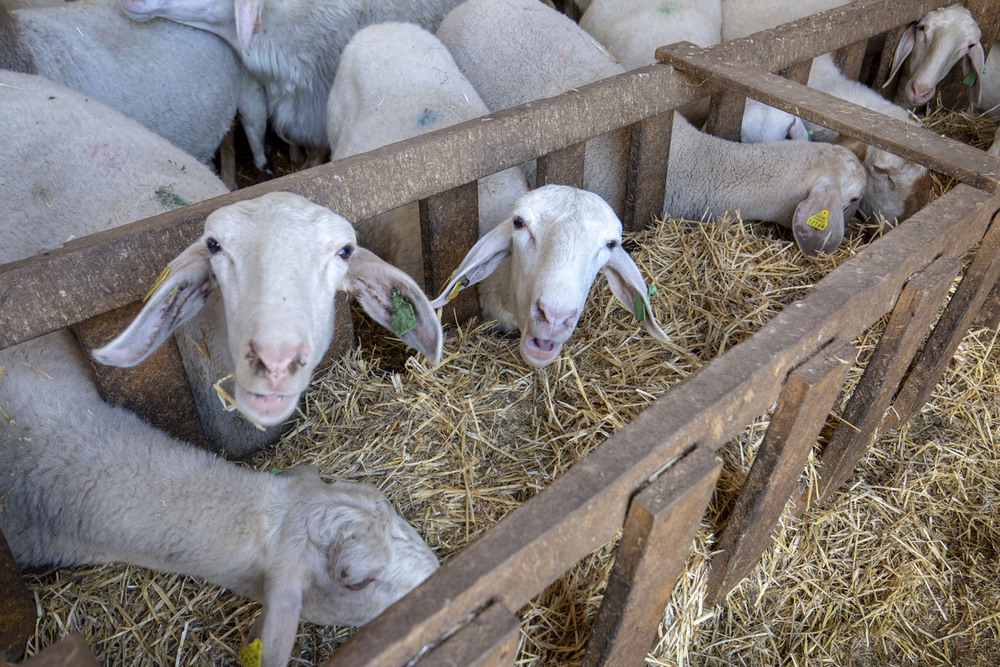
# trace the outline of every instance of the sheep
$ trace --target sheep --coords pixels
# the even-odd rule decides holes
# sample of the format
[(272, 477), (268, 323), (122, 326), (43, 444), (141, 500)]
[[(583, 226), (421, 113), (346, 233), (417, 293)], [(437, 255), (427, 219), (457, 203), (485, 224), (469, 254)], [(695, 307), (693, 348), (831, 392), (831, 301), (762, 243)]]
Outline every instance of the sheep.
[[(262, 665), (287, 665), (293, 646), (299, 617), (316, 623), (361, 624), (372, 618), (435, 570), (438, 561), (423, 541), (373, 486), (346, 482), (324, 483), (315, 469), (304, 465), (278, 475), (246, 469), (163, 434), (126, 410), (101, 401), (79, 347), (68, 331), (60, 330), (0, 351), (0, 527), (20, 567), (122, 562), (201, 577), (264, 604), (253, 634), (262, 640)], [(38, 77), (0, 71), (0, 163), (22, 165), (0, 173), (5, 206), (17, 215), (18, 224), (0, 226), (0, 264), (59, 246), (68, 236), (92, 233), (172, 208), (185, 198), (198, 199), (226, 193), (225, 187), (208, 169), (135, 122), (94, 100)]]
[(593, 282), (599, 272), (604, 274), (616, 298), (634, 313), (653, 337), (665, 343), (670, 341), (653, 315), (646, 285), (638, 268), (621, 246), (622, 224), (608, 203), (596, 194), (570, 186), (549, 184), (528, 192), (517, 200), (508, 218), (480, 238), (463, 260), (432, 306), (441, 307), (462, 288), (474, 284), (496, 272), (499, 278), (492, 283), (493, 294), (483, 297), (500, 308), (493, 316), (501, 330), (521, 332), (519, 350), (524, 362), (536, 367), (545, 367), (557, 358), (564, 343), (573, 333)]
[(0, 70), (8, 70), (28, 74), (35, 74), (36, 68), (31, 53), (24, 44), (17, 26), (12, 15), (4, 5), (0, 3)]
[(843, 0), (722, 0), (722, 41), (726, 42), (805, 17), (850, 3)]
[[(554, 95), (626, 71), (612, 59), (605, 48), (567, 17), (536, 0), (467, 0), (447, 14), (436, 34), (449, 50), (462, 71), (491, 110), (498, 110)], [(616, 212), (621, 212), (625, 189), (627, 130), (620, 130), (587, 141), (582, 188), (596, 193), (606, 200)], [(529, 166), (528, 184), (534, 184), (534, 161)]]
[[(891, 225), (895, 220), (902, 221), (924, 206), (928, 201), (932, 182), (929, 170), (918, 163), (897, 156), (882, 150), (855, 142), (853, 146), (865, 166), (868, 176), (868, 186), (860, 205), (861, 212), (867, 216), (881, 215)], [(915, 121), (906, 110), (885, 99), (877, 92), (859, 82), (845, 77), (837, 66), (831, 54), (825, 54), (813, 59), (808, 86), (889, 116), (916, 125)], [(838, 137), (837, 133), (815, 124), (806, 123), (816, 140), (829, 141)]]
[(240, 65), (237, 58), (221, 40), (202, 31), (164, 21), (140, 25), (123, 16), (114, 0), (99, 0), (95, 2), (80, 2), (57, 7), (12, 11), (24, 43), (34, 59), (37, 73), (87, 94), (139, 121), (203, 163), (210, 163), (238, 109), (256, 165), (262, 175), (268, 175), (264, 138), (268, 114), (263, 89)]
[(700, 132), (679, 113), (675, 113), (672, 130), (664, 211), (678, 217), (697, 220), (706, 214), (714, 218), (729, 209), (738, 209), (744, 219), (772, 221), (791, 229), (798, 245), (805, 255), (834, 251), (842, 240), (845, 221), (850, 219), (865, 189), (866, 175), (861, 163), (849, 149), (837, 145), (796, 141), (755, 144), (732, 142)]
[[(432, 34), (415, 24), (390, 22), (366, 27), (356, 33), (344, 49), (327, 104), (327, 130), (334, 160), (370, 150), (459, 122), (488, 114), (488, 109), (441, 42)], [(375, 217), (356, 225), (361, 243), (406, 272), (419, 283), (424, 279), (417, 204), (412, 204)], [(511, 168), (481, 179), (479, 185), (480, 235), (502, 222), (516, 199), (528, 190), (524, 175), (518, 168)]]
[(228, 42), (240, 56), (245, 66), (264, 86), (273, 127), (282, 139), (305, 147), (310, 159), (305, 166), (315, 166), (329, 149), (326, 131), (326, 101), (338, 64), (340, 53), (353, 33), (369, 24), (391, 21), (414, 22), (433, 31), (446, 12), (461, 0), (120, 0), (126, 14), (138, 22), (160, 17), (213, 32)]
[[(983, 47), (980, 43), (981, 31), (976, 21), (965, 7), (956, 4), (929, 12), (926, 16), (906, 28), (894, 52), (891, 71), (883, 87), (888, 86), (899, 72), (900, 82), (895, 102), (899, 105), (912, 108), (924, 105), (933, 98), (937, 85), (961, 59), (964, 73), (971, 78), (969, 88), (970, 101), (976, 106), (981, 106), (984, 80), (993, 68), (986, 63)], [(990, 76), (998, 85), (986, 85), (987, 90), (1000, 92), (1000, 79)]]
[[(669, 2), (658, 0), (594, 0), (580, 19), (580, 26), (601, 42), (626, 69), (631, 70), (654, 63), (656, 47), (681, 41), (688, 41), (701, 46), (709, 46), (720, 42), (722, 31), (722, 0), (692, 0)], [(741, 128), (741, 142), (752, 143), (790, 139), (808, 140), (808, 135), (802, 120), (784, 111), (763, 104), (748, 98)], [(686, 115), (704, 120), (708, 110), (706, 97), (705, 104), (696, 103), (685, 110)]]

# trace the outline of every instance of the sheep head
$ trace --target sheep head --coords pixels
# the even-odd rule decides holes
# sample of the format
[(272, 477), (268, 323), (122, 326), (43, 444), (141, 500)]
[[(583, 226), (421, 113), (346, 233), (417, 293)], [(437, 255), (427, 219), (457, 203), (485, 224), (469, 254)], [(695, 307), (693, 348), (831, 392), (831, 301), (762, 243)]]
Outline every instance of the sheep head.
[[(443, 339), (440, 324), (421, 289), (404, 273), (357, 245), (354, 229), (344, 218), (295, 194), (278, 192), (219, 208), (206, 218), (203, 235), (170, 263), (164, 279), (155, 287), (142, 310), (122, 334), (92, 354), (100, 363), (131, 367), (146, 358), (177, 326), (199, 311), (213, 289), (218, 289), (225, 309), (224, 321), (212, 324), (225, 329), (236, 387), (235, 404), (242, 413), (262, 426), (276, 425), (291, 415), (314, 370), (331, 341), (334, 325), (334, 299), (337, 289), (353, 295), (376, 321), (397, 333), (403, 341), (427, 355), (433, 364), (439, 363)], [(404, 310), (406, 326), (392, 323), (400, 308)]]
[(611, 207), (597, 194), (567, 186), (545, 185), (517, 199), (510, 217), (482, 237), (469, 252), (439, 297), (431, 303), (435, 308), (442, 305), (461, 288), (479, 282), (497, 270), (509, 256), (508, 302), (521, 332), (520, 351), (525, 362), (536, 367), (545, 366), (557, 358), (563, 344), (571, 335), (583, 310), (587, 295), (598, 271), (606, 276), (614, 294), (627, 308), (641, 313), (644, 326), (655, 337), (665, 343), (668, 339), (653, 316), (646, 287), (638, 268), (621, 246), (622, 226)]

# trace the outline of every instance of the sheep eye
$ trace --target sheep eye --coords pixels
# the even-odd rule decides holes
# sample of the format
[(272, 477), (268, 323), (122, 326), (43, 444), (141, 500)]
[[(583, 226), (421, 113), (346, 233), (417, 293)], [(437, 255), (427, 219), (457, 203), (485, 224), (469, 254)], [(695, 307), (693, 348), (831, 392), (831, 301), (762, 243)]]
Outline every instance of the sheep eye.
[(916, 26), (916, 30), (920, 32), (925, 32), (927, 27), (923, 24), (919, 24)]
[(607, 248), (613, 250), (618, 244), (617, 240), (612, 240), (607, 242)]
[(524, 219), (520, 216), (515, 216), (512, 221), (513, 227), (516, 229), (522, 229), (525, 227), (525, 223)]
[(337, 253), (339, 257), (345, 260), (349, 259), (354, 251), (354, 247), (349, 244), (340, 249)]
[(218, 254), (221, 250), (221, 246), (219, 242), (213, 237), (206, 238), (206, 246), (209, 252), (213, 255)]

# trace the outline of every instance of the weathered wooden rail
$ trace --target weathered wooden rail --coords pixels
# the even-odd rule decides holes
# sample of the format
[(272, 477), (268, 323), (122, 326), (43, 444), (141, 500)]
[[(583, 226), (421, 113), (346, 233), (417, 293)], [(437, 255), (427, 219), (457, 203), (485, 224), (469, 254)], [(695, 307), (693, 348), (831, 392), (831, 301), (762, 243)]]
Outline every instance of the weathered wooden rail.
[[(809, 295), (775, 317), (768, 326), (672, 389), (574, 467), (452, 559), (420, 587), (358, 632), (325, 665), (512, 664), (518, 641), (517, 610), (586, 555), (623, 531), (614, 569), (584, 663), (638, 665), (649, 646), (720, 472), (717, 449), (777, 403), (768, 431), (719, 541), (721, 552), (711, 562), (708, 602), (720, 600), (757, 562), (790, 498), (800, 512), (808, 503), (826, 499), (844, 482), (879, 430), (905, 423), (923, 404), (964, 334), (982, 312), (992, 326), (1000, 307), (994, 289), (1000, 276), (999, 161), (977, 150), (838, 101), (801, 86), (810, 58), (833, 49), (848, 71), (860, 72), (870, 42), (889, 45), (874, 66), (882, 79), (902, 26), (949, 2), (938, 0), (861, 0), (845, 7), (707, 50), (677, 44), (657, 51), (661, 63), (554, 96), (69, 243), (62, 249), (0, 267), (0, 349), (62, 327), (76, 326), (84, 339), (98, 341), (92, 318), (115, 323), (175, 254), (197, 236), (204, 217), (217, 207), (278, 189), (298, 192), (356, 221), (419, 199), (421, 206), (427, 291), (435, 294), (475, 239), (476, 179), (538, 157), (541, 182), (580, 182), (584, 140), (627, 126), (631, 131), (629, 187), (625, 202), (616, 202), (627, 228), (638, 229), (662, 210), (670, 135), (671, 110), (712, 93), (711, 126), (724, 137), (737, 129), (744, 96), (752, 96), (954, 176), (963, 183), (825, 277)], [(846, 408), (845, 417), (855, 428), (837, 428), (823, 454), (819, 487), (803, 491), (798, 484), (806, 459), (855, 359), (851, 341), (888, 313), (889, 322)], [(966, 2), (983, 24), (986, 44), (996, 32), (1000, 2)], [(957, 259), (979, 244), (979, 249), (940, 318), (938, 312), (963, 264)], [(468, 316), (476, 302), (468, 300), (456, 314)]]

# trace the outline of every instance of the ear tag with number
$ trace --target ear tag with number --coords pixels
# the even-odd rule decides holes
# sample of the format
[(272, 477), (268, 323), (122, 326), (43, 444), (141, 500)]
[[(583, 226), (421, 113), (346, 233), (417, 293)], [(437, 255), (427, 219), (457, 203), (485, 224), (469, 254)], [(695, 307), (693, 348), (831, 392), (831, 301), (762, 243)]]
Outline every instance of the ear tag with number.
[(826, 229), (828, 225), (829, 215), (829, 211), (824, 209), (806, 219), (806, 223), (810, 226), (822, 231)]
[(416, 316), (412, 305), (406, 301), (398, 288), (393, 288), (392, 292), (393, 308), (390, 318), (393, 332), (397, 337), (401, 337), (416, 328)]

